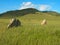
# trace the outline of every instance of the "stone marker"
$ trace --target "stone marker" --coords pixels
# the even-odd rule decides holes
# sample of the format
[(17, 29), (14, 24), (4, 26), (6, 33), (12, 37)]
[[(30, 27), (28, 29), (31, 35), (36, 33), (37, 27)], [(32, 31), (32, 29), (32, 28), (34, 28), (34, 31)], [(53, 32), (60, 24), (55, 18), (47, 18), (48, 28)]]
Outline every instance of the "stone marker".
[(10, 28), (14, 26), (17, 27), (17, 26), (21, 26), (21, 23), (18, 19), (14, 18), (13, 19), (12, 18), (10, 22), (7, 27), (8, 28)]
[(47, 23), (46, 19), (44, 19), (41, 23), (41, 25), (46, 25)]

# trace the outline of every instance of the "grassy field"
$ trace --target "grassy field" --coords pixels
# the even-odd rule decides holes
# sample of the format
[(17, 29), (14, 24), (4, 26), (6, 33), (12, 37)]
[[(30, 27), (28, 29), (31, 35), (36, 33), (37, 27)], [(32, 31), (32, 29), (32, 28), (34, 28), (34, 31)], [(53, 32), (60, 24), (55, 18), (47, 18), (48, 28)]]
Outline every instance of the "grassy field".
[[(60, 17), (59, 16), (55, 16), (49, 15), (48, 14), (46, 15), (47, 14), (42, 15), (41, 16), (41, 12), (40, 14), (34, 14), (36, 15), (32, 14), (26, 15), (21, 17), (17, 17), (17, 20), (18, 18), (21, 22), (21, 26), (17, 27), (12, 27), (14, 28), (7, 29), (7, 25), (9, 24), (9, 20), (12, 18), (0, 18), (0, 45), (60, 45)], [(43, 19), (46, 19), (47, 21), (47, 25), (41, 26), (40, 24)]]

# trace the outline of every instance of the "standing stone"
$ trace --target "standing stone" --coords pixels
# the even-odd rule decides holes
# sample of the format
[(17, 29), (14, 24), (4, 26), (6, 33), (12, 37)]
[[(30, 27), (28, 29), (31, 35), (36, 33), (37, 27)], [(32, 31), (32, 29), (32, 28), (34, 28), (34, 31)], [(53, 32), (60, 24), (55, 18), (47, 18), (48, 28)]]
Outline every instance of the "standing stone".
[(8, 28), (13, 27), (16, 26), (14, 27), (21, 26), (21, 23), (18, 19), (14, 18), (13, 19), (12, 18), (10, 22), (7, 27)]
[(41, 23), (41, 25), (46, 25), (47, 23), (46, 19), (44, 19)]

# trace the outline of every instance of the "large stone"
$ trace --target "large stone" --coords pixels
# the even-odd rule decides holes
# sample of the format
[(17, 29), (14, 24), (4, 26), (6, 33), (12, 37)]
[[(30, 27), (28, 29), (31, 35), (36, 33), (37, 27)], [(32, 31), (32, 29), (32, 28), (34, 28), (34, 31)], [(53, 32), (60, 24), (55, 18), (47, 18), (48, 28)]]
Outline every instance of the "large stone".
[(10, 22), (7, 27), (8, 28), (13, 27), (16, 26), (14, 27), (21, 26), (21, 23), (18, 19), (14, 18), (13, 19), (12, 18)]

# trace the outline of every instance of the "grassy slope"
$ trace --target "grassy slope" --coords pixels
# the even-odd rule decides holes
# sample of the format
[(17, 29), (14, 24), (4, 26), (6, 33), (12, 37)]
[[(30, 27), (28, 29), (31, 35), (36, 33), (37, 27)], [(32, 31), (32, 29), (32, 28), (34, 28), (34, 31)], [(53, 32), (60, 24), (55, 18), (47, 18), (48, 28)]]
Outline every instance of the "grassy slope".
[[(43, 12), (45, 13), (40, 12), (39, 14), (39, 11), (35, 9), (30, 9), (24, 10), (26, 9), (19, 11), (19, 10), (7, 12), (7, 13), (2, 14), (3, 16), (4, 17), (0, 17), (0, 45), (60, 45), (59, 41), (60, 42), (59, 38), (60, 40), (60, 30), (59, 32), (60, 28), (60, 22), (59, 19), (60, 21), (60, 16), (53, 16), (56, 15), (60, 15), (54, 12), (45, 12), (47, 13)], [(6, 28), (9, 22), (9, 21), (12, 17), (16, 17), (17, 18), (21, 21), (22, 25), (23, 26), (16, 27), (12, 27), (14, 28), (8, 29)], [(47, 25), (43, 26), (40, 25), (40, 24), (43, 19), (47, 19), (47, 23), (48, 21)], [(20, 16), (23, 15), (22, 17)]]
[[(55, 16), (50, 15), (45, 13), (41, 14), (43, 13), (38, 13), (34, 14), (28, 14), (24, 16), (20, 17), (16, 17), (21, 21), (22, 25), (23, 26), (15, 27), (8, 29), (6, 28), (9, 22), (10, 18), (0, 18), (0, 45), (60, 45), (60, 18), (58, 15), (57, 17)], [(40, 24), (43, 19), (47, 19), (47, 24), (48, 25), (42, 26)]]

